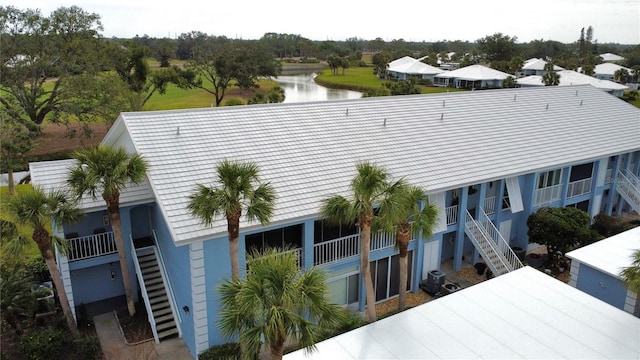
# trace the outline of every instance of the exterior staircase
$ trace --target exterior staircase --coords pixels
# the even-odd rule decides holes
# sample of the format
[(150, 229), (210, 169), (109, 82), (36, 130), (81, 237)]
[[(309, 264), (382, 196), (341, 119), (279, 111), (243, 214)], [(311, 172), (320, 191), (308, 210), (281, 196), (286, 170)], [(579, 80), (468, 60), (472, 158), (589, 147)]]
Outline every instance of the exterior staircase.
[(640, 179), (636, 176), (630, 171), (626, 169), (621, 169), (618, 173), (616, 188), (617, 191), (626, 202), (630, 205), (632, 209), (639, 213), (640, 213)]
[(523, 267), (522, 263), (488, 217), (482, 208), (480, 210), (481, 214), (478, 220), (474, 219), (468, 211), (466, 211), (465, 234), (469, 237), (489, 268), (495, 276), (499, 276)]
[(142, 296), (144, 300), (153, 334), (157, 344), (163, 339), (179, 335), (179, 329), (176, 322), (176, 311), (169, 294), (167, 290), (167, 282), (162, 262), (158, 260), (158, 251), (155, 245), (135, 249), (136, 254), (135, 263)]

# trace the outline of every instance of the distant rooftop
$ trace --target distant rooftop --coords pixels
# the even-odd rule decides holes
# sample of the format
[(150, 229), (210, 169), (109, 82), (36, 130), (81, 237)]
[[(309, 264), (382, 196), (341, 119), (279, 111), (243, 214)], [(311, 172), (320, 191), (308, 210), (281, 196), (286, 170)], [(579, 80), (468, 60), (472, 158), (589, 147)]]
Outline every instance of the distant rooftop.
[(512, 75), (481, 65), (472, 65), (455, 70), (444, 72), (440, 74), (436, 75), (436, 77), (441, 78), (454, 78), (464, 80), (503, 80)]
[(625, 58), (616, 54), (609, 53), (605, 53), (600, 55), (603, 61), (607, 62), (612, 61), (624, 61), (625, 59)]
[[(613, 81), (597, 79), (597, 78), (583, 74), (570, 70), (563, 70), (556, 73), (560, 76), (559, 86), (589, 85), (605, 91), (624, 90), (628, 90), (627, 86), (613, 82)], [(517, 84), (524, 86), (544, 86), (543, 77), (538, 75), (531, 75), (516, 80)]]

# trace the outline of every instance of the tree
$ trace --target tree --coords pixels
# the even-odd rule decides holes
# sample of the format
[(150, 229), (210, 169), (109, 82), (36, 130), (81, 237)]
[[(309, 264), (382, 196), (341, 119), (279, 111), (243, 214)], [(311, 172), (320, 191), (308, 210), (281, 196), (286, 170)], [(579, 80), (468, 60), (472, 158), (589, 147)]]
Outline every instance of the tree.
[(238, 279), (240, 275), (238, 255), (238, 240), (240, 228), (240, 220), (244, 212), (248, 221), (258, 220), (262, 225), (268, 224), (274, 211), (276, 194), (270, 183), (262, 183), (259, 176), (260, 170), (257, 164), (249, 162), (238, 162), (225, 160), (216, 165), (216, 172), (217, 178), (212, 186), (206, 186), (200, 183), (189, 197), (188, 209), (192, 215), (200, 219), (205, 225), (211, 226), (218, 216), (226, 217), (231, 265), (233, 279)]
[(582, 242), (589, 242), (591, 238), (592, 234), (590, 229), (591, 221), (587, 213), (579, 209), (571, 207), (563, 207), (559, 208), (549, 207), (544, 207), (530, 215), (527, 221), (529, 241), (543, 245), (546, 245), (549, 257), (549, 263), (552, 267), (557, 264), (558, 252), (563, 256), (576, 245)]
[(398, 311), (403, 311), (405, 306), (407, 285), (408, 281), (408, 246), (410, 241), (414, 234), (421, 233), (423, 238), (427, 238), (431, 236), (435, 227), (438, 216), (438, 210), (434, 205), (429, 204), (428, 197), (424, 191), (420, 187), (408, 185), (403, 182), (398, 182), (388, 190), (390, 194), (380, 205), (380, 217), (384, 225), (383, 226), (386, 232), (395, 234), (396, 241), (395, 245), (399, 250), (399, 294)]
[(391, 95), (399, 95), (420, 94), (420, 89), (416, 85), (416, 81), (413, 77), (409, 79), (383, 83), (383, 86), (389, 89)]
[(625, 69), (624, 68), (620, 68), (614, 72), (614, 79), (618, 82), (622, 84), (624, 84), (626, 83), (629, 76), (629, 72)]
[(236, 41), (223, 41), (212, 44), (206, 44), (195, 49), (194, 59), (187, 64), (187, 69), (191, 70), (196, 75), (185, 79), (187, 83), (182, 87), (193, 87), (202, 89), (214, 96), (216, 105), (220, 105), (227, 89), (235, 82), (238, 87), (245, 89), (258, 87), (257, 82), (258, 78), (277, 76), (280, 72), (280, 65), (269, 51), (259, 43)]
[(549, 63), (545, 64), (544, 71), (545, 69), (545, 74), (543, 75), (542, 80), (546, 87), (547, 86), (556, 86), (558, 85), (560, 81), (560, 77), (554, 70), (554, 66), (553, 64), (549, 62)]
[(67, 78), (82, 73), (93, 72), (99, 69), (104, 57), (98, 55), (100, 48), (98, 31), (102, 30), (99, 15), (86, 12), (76, 6), (58, 8), (48, 17), (42, 16), (39, 11), (30, 9), (22, 11), (12, 6), (0, 7), (0, 33), (2, 37), (2, 52), (0, 52), (0, 102), (16, 115), (15, 120), (23, 122), (31, 132), (39, 133), (39, 127), (50, 114), (55, 115), (62, 110), (59, 96), (70, 89), (63, 86)]
[(620, 273), (620, 275), (628, 288), (630, 290), (640, 295), (640, 249), (634, 251), (631, 257), (632, 265), (623, 269)]
[(312, 349), (325, 330), (333, 328), (340, 324), (344, 311), (337, 305), (330, 304), (328, 300), (328, 289), (325, 276), (319, 269), (314, 267), (303, 272), (297, 267), (297, 255), (292, 252), (280, 252), (281, 249), (270, 249), (263, 253), (253, 252), (248, 259), (248, 271), (245, 279), (236, 278), (225, 282), (218, 287), (222, 306), (218, 323), (222, 333), (230, 336), (239, 335), (243, 359), (253, 359), (255, 354), (259, 353), (263, 340), (269, 345), (272, 360), (282, 359), (286, 340), (294, 340), (300, 346)]
[(0, 171), (8, 173), (8, 188), (9, 194), (13, 195), (15, 192), (14, 170), (15, 171), (25, 168), (26, 159), (25, 155), (34, 147), (28, 130), (23, 124), (15, 121), (13, 116), (5, 116), (4, 112), (10, 110), (3, 107), (0, 111), (0, 148), (1, 152), (0, 163)]
[(130, 278), (120, 216), (120, 195), (122, 191), (132, 184), (140, 184), (145, 178), (148, 166), (146, 161), (138, 154), (129, 155), (124, 148), (106, 146), (102, 145), (76, 151), (73, 155), (76, 165), (70, 170), (67, 181), (72, 193), (76, 199), (80, 199), (85, 195), (89, 195), (95, 200), (99, 194), (105, 201), (111, 225), (118, 254), (129, 314), (132, 316), (136, 313)]
[[(70, 304), (63, 286), (60, 272), (56, 263), (52, 248), (55, 243), (61, 250), (66, 248), (62, 240), (52, 236), (48, 229), (52, 223), (59, 224), (76, 222), (82, 214), (73, 202), (69, 201), (66, 194), (61, 191), (52, 191), (47, 193), (39, 187), (35, 187), (32, 191), (20, 192), (12, 196), (7, 203), (7, 211), (15, 222), (32, 228), (32, 240), (36, 243), (42, 257), (45, 261), (50, 275), (56, 289), (57, 295), (69, 329), (74, 336), (79, 336), (77, 326), (72, 314)], [(23, 237), (16, 237), (11, 241), (14, 249), (19, 249), (28, 244)]]
[(378, 78), (386, 78), (387, 73), (388, 65), (391, 60), (391, 55), (387, 52), (376, 52), (372, 57), (372, 62), (375, 68), (375, 73)]
[(366, 305), (365, 316), (367, 321), (372, 322), (376, 321), (375, 298), (374, 289), (370, 269), (370, 247), (372, 226), (376, 220), (374, 214), (374, 206), (381, 202), (388, 194), (389, 187), (388, 182), (389, 174), (382, 168), (368, 162), (361, 162), (356, 165), (356, 174), (350, 183), (351, 199), (340, 195), (333, 196), (323, 200), (320, 211), (321, 215), (331, 223), (342, 224), (351, 224), (356, 223), (360, 228), (360, 258), (361, 266), (360, 270), (363, 277), (366, 291)]
[(505, 88), (515, 88), (516, 86), (516, 81), (514, 77), (513, 76), (509, 76), (503, 80), (502, 87)]
[(515, 42), (517, 41), (517, 37), (511, 37), (507, 35), (503, 35), (502, 33), (495, 33), (495, 34), (486, 36), (476, 41), (479, 52), (483, 55), (486, 60), (491, 63), (495, 61), (510, 61), (516, 52), (516, 47)]
[(12, 328), (20, 336), (23, 332), (20, 317), (33, 312), (37, 300), (32, 291), (33, 279), (25, 269), (23, 263), (17, 262), (13, 264), (4, 264), (0, 266), (0, 313), (2, 317)]

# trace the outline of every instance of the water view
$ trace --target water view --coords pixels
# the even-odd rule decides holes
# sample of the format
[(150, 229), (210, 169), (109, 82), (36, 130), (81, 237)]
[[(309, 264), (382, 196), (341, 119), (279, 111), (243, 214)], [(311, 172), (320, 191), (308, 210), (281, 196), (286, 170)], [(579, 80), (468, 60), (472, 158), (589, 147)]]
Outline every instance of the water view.
[(316, 84), (314, 80), (316, 73), (305, 73), (301, 74), (282, 75), (275, 78), (278, 83), (285, 91), (285, 103), (319, 101), (362, 98), (362, 93), (356, 91), (337, 89), (332, 89)]

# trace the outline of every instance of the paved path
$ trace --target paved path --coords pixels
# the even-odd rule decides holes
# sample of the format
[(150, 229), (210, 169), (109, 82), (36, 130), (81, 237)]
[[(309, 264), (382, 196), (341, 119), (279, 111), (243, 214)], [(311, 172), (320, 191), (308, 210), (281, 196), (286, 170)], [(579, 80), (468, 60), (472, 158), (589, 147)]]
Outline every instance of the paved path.
[(183, 340), (179, 338), (175, 338), (163, 341), (159, 344), (155, 344), (154, 340), (135, 345), (129, 345), (125, 343), (125, 340), (119, 329), (117, 321), (114, 312), (96, 315), (93, 319), (102, 350), (107, 360), (125, 360), (129, 359), (136, 360), (141, 359), (156, 360), (183, 360), (193, 359)]

